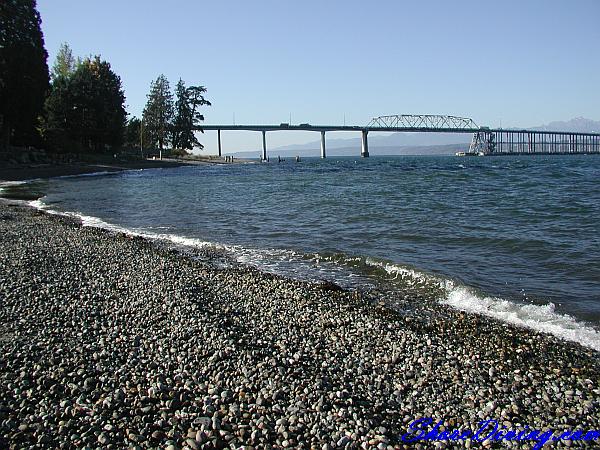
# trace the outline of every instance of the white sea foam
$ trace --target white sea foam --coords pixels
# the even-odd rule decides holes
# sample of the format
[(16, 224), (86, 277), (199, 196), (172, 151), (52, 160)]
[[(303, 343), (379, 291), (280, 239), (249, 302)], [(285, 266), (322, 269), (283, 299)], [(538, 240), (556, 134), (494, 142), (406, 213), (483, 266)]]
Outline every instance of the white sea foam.
[(446, 284), (447, 297), (440, 302), (464, 311), (483, 315), (516, 325), (551, 334), (567, 340), (579, 343), (600, 352), (600, 333), (590, 326), (581, 323), (571, 316), (555, 312), (555, 306), (552, 302), (545, 305), (520, 304), (500, 298), (477, 295), (473, 290), (467, 287), (458, 285), (450, 280)]
[[(289, 259), (297, 253), (290, 251), (273, 249), (269, 250), (253, 249), (235, 245), (229, 245), (213, 242), (205, 241), (201, 239), (172, 234), (163, 233), (152, 231), (146, 229), (128, 228), (107, 222), (97, 217), (87, 215), (76, 212), (63, 212), (52, 209), (40, 199), (26, 203), (35, 208), (49, 213), (77, 219), (81, 221), (82, 226), (89, 227), (99, 228), (114, 232), (122, 233), (131, 236), (141, 237), (152, 240), (167, 242), (179, 246), (191, 248), (213, 248), (219, 251), (224, 251), (236, 261), (240, 263), (254, 265), (267, 269), (274, 265), (267, 262), (277, 254), (281, 259), (285, 258)], [(167, 228), (169, 227), (157, 227), (153, 229)]]
[(28, 184), (28, 181), (24, 181), (18, 180), (20, 181), (4, 181), (0, 182), (0, 188), (4, 187), (8, 187), (18, 185)]
[(121, 172), (119, 171), (109, 171), (106, 170), (102, 171), (86, 173), (85, 173), (66, 175), (58, 176), (54, 178), (64, 179), (73, 178), (86, 177), (105, 176), (103, 175), (116, 174)]
[(83, 226), (100, 228), (115, 232), (119, 232), (134, 236), (138, 236), (152, 238), (156, 236), (154, 233), (145, 233), (123, 227), (106, 222), (96, 217), (74, 212), (63, 212), (52, 209), (40, 199), (32, 201), (28, 201), (28, 205), (32, 207), (43, 211), (50, 214), (59, 215), (80, 220)]
[(435, 285), (440, 285), (441, 280), (433, 276), (412, 268), (381, 261), (370, 258), (366, 258), (365, 263), (372, 266), (381, 268), (396, 279), (400, 278), (409, 285), (415, 286), (422, 284), (429, 283)]
[(514, 302), (500, 298), (481, 295), (474, 290), (456, 282), (410, 268), (374, 260), (366, 259), (367, 264), (379, 267), (391, 274), (401, 278), (410, 285), (416, 285), (426, 283), (441, 288), (444, 296), (439, 299), (440, 303), (445, 304), (466, 312), (484, 315), (501, 321), (553, 335), (569, 341), (575, 342), (600, 352), (600, 332), (569, 315), (556, 312), (554, 303), (549, 303), (544, 305), (524, 304)]
[(0, 183), (0, 193), (14, 186), (22, 185), (27, 183), (27, 181), (3, 181), (1, 182)]
[[(417, 287), (425, 285), (437, 288), (443, 293), (439, 302), (466, 312), (484, 315), (498, 320), (550, 334), (566, 340), (575, 342), (600, 352), (600, 332), (568, 315), (556, 312), (554, 303), (543, 305), (523, 304), (509, 301), (505, 299), (481, 295), (473, 289), (450, 280), (412, 268), (370, 258), (364, 260), (367, 265), (379, 268), (410, 286)], [(77, 213), (56, 211), (51, 209), (41, 199), (29, 202), (32, 207), (51, 213), (80, 219), (84, 226), (95, 227), (150, 239), (166, 241), (186, 247), (201, 248), (211, 247), (226, 252), (240, 263), (253, 265), (265, 270), (282, 271), (276, 261), (283, 260), (297, 264), (301, 264), (301, 255), (291, 250), (275, 249), (254, 249), (233, 245), (226, 245), (178, 235), (156, 233), (145, 230), (131, 229), (108, 223), (98, 218)], [(318, 254), (311, 259), (318, 267), (320, 260)], [(349, 257), (346, 262), (355, 262), (361, 258)], [(293, 276), (293, 271), (289, 271), (286, 275)]]
[(37, 199), (39, 200), (29, 201), (27, 204), (32, 207), (37, 209), (44, 210), (48, 212), (53, 213), (53, 211), (46, 209), (46, 206), (41, 200)]

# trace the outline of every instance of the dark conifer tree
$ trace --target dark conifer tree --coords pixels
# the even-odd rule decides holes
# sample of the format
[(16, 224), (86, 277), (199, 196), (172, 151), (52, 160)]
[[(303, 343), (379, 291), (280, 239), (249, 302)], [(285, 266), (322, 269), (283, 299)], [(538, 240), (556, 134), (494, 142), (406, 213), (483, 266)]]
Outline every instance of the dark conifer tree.
[(38, 118), (42, 111), (49, 80), (46, 52), (41, 27), (41, 19), (36, 7), (36, 0), (1, 0), (0, 5), (0, 147), (7, 148), (11, 142), (18, 145), (30, 145), (37, 141), (37, 132)]
[(141, 120), (133, 115), (127, 122), (125, 130), (124, 141), (124, 146), (129, 147), (140, 147), (141, 135)]
[(68, 145), (69, 141), (78, 143), (82, 150), (100, 150), (106, 147), (119, 146), (123, 140), (126, 121), (126, 114), (124, 106), (125, 98), (122, 90), (120, 77), (113, 72), (109, 63), (97, 56), (93, 59), (87, 58), (81, 62), (70, 76), (57, 76), (53, 81), (51, 93), (46, 102), (46, 110), (47, 114), (46, 131), (61, 146)]
[(171, 129), (174, 115), (173, 98), (168, 81), (164, 75), (160, 75), (151, 85), (151, 90), (147, 97), (147, 102), (143, 114), (143, 125), (149, 137), (150, 145), (157, 147), (161, 150), (162, 157), (162, 150), (169, 139), (169, 130)]
[(185, 110), (187, 115), (186, 120), (182, 121), (185, 125), (182, 130), (180, 137), (180, 142), (181, 148), (191, 150), (196, 146), (202, 149), (203, 145), (199, 142), (194, 133), (195, 130), (202, 132), (199, 122), (204, 120), (204, 116), (200, 112), (200, 107), (205, 106), (211, 106), (210, 102), (204, 98), (204, 93), (206, 93), (206, 88), (203, 86), (191, 86), (185, 90), (185, 94), (187, 106)]
[(173, 148), (186, 148), (182, 139), (190, 125), (190, 112), (188, 99), (184, 81), (180, 79), (176, 86), (175, 93), (176, 100), (175, 105), (175, 112), (171, 134), (171, 142)]

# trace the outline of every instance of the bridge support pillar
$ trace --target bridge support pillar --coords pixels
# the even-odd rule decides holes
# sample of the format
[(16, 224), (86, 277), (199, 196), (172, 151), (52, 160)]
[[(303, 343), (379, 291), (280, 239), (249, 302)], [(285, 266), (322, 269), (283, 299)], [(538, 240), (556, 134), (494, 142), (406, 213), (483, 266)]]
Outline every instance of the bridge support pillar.
[(361, 153), (361, 157), (365, 157), (363, 158), (369, 157), (368, 143), (368, 139), (367, 134), (368, 136), (368, 130), (362, 130), (362, 142)]
[(221, 130), (219, 128), (218, 133), (218, 156), (221, 157), (222, 155), (221, 135)]
[(267, 155), (266, 136), (266, 131), (263, 130), (262, 133), (263, 150), (262, 151), (262, 160), (265, 161), (267, 160)]
[(325, 131), (321, 131), (321, 158), (326, 158), (326, 154), (325, 139)]

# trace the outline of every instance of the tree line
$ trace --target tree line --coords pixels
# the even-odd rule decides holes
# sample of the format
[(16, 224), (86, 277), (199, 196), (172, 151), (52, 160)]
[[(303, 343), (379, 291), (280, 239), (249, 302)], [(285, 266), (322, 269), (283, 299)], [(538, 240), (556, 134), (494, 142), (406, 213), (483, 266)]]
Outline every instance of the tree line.
[[(171, 91), (169, 82), (164, 75), (160, 75), (156, 80), (152, 82), (143, 113), (141, 122), (136, 118), (132, 118), (128, 125), (130, 136), (138, 134), (150, 147), (157, 148), (162, 151), (167, 145), (175, 151), (191, 150), (195, 147), (202, 149), (203, 145), (198, 141), (194, 132), (195, 130), (202, 131), (199, 123), (205, 119), (200, 111), (201, 107), (212, 105), (204, 96), (207, 89), (203, 86), (186, 86), (183, 80), (179, 79), (175, 89), (175, 99)], [(136, 127), (140, 127), (144, 130), (136, 134)]]
[(45, 109), (40, 121), (40, 131), (47, 142), (58, 148), (76, 147), (81, 151), (99, 151), (120, 146), (123, 142), (126, 119), (125, 98), (120, 78), (111, 68), (110, 64), (98, 56), (75, 59), (68, 45), (63, 43), (52, 69), (50, 89), (45, 102)]
[(174, 96), (170, 89), (168, 80), (162, 75), (152, 82), (141, 120), (135, 117), (127, 119), (122, 81), (107, 62), (99, 56), (76, 58), (67, 44), (61, 46), (51, 70), (48, 67), (40, 17), (35, 0), (1, 0), (0, 5), (0, 149), (6, 150), (13, 146), (42, 146), (58, 152), (94, 152), (111, 151), (123, 147), (136, 147), (164, 149), (168, 146), (181, 152), (202, 146), (193, 131), (202, 131), (199, 124), (204, 118), (200, 109), (211, 104), (204, 98), (205, 86), (186, 86), (182, 79), (177, 83)]

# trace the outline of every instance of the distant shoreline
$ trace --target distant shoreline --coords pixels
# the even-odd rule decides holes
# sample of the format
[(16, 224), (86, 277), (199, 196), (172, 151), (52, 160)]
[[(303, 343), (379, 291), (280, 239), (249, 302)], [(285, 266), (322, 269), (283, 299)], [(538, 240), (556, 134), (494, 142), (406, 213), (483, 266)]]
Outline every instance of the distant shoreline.
[[(116, 172), (128, 170), (163, 168), (172, 168), (191, 165), (218, 164), (231, 164), (223, 159), (216, 159), (212, 160), (208, 159), (190, 160), (171, 159), (155, 160), (147, 159), (143, 160), (121, 162), (117, 162), (113, 164), (105, 164), (78, 162), (59, 164), (26, 164), (11, 166), (0, 167), (0, 182), (5, 181), (24, 181), (36, 179), (42, 179), (66, 176), (71, 176), (82, 175), (101, 172)], [(233, 160), (237, 163), (243, 163), (248, 161), (242, 160)]]

